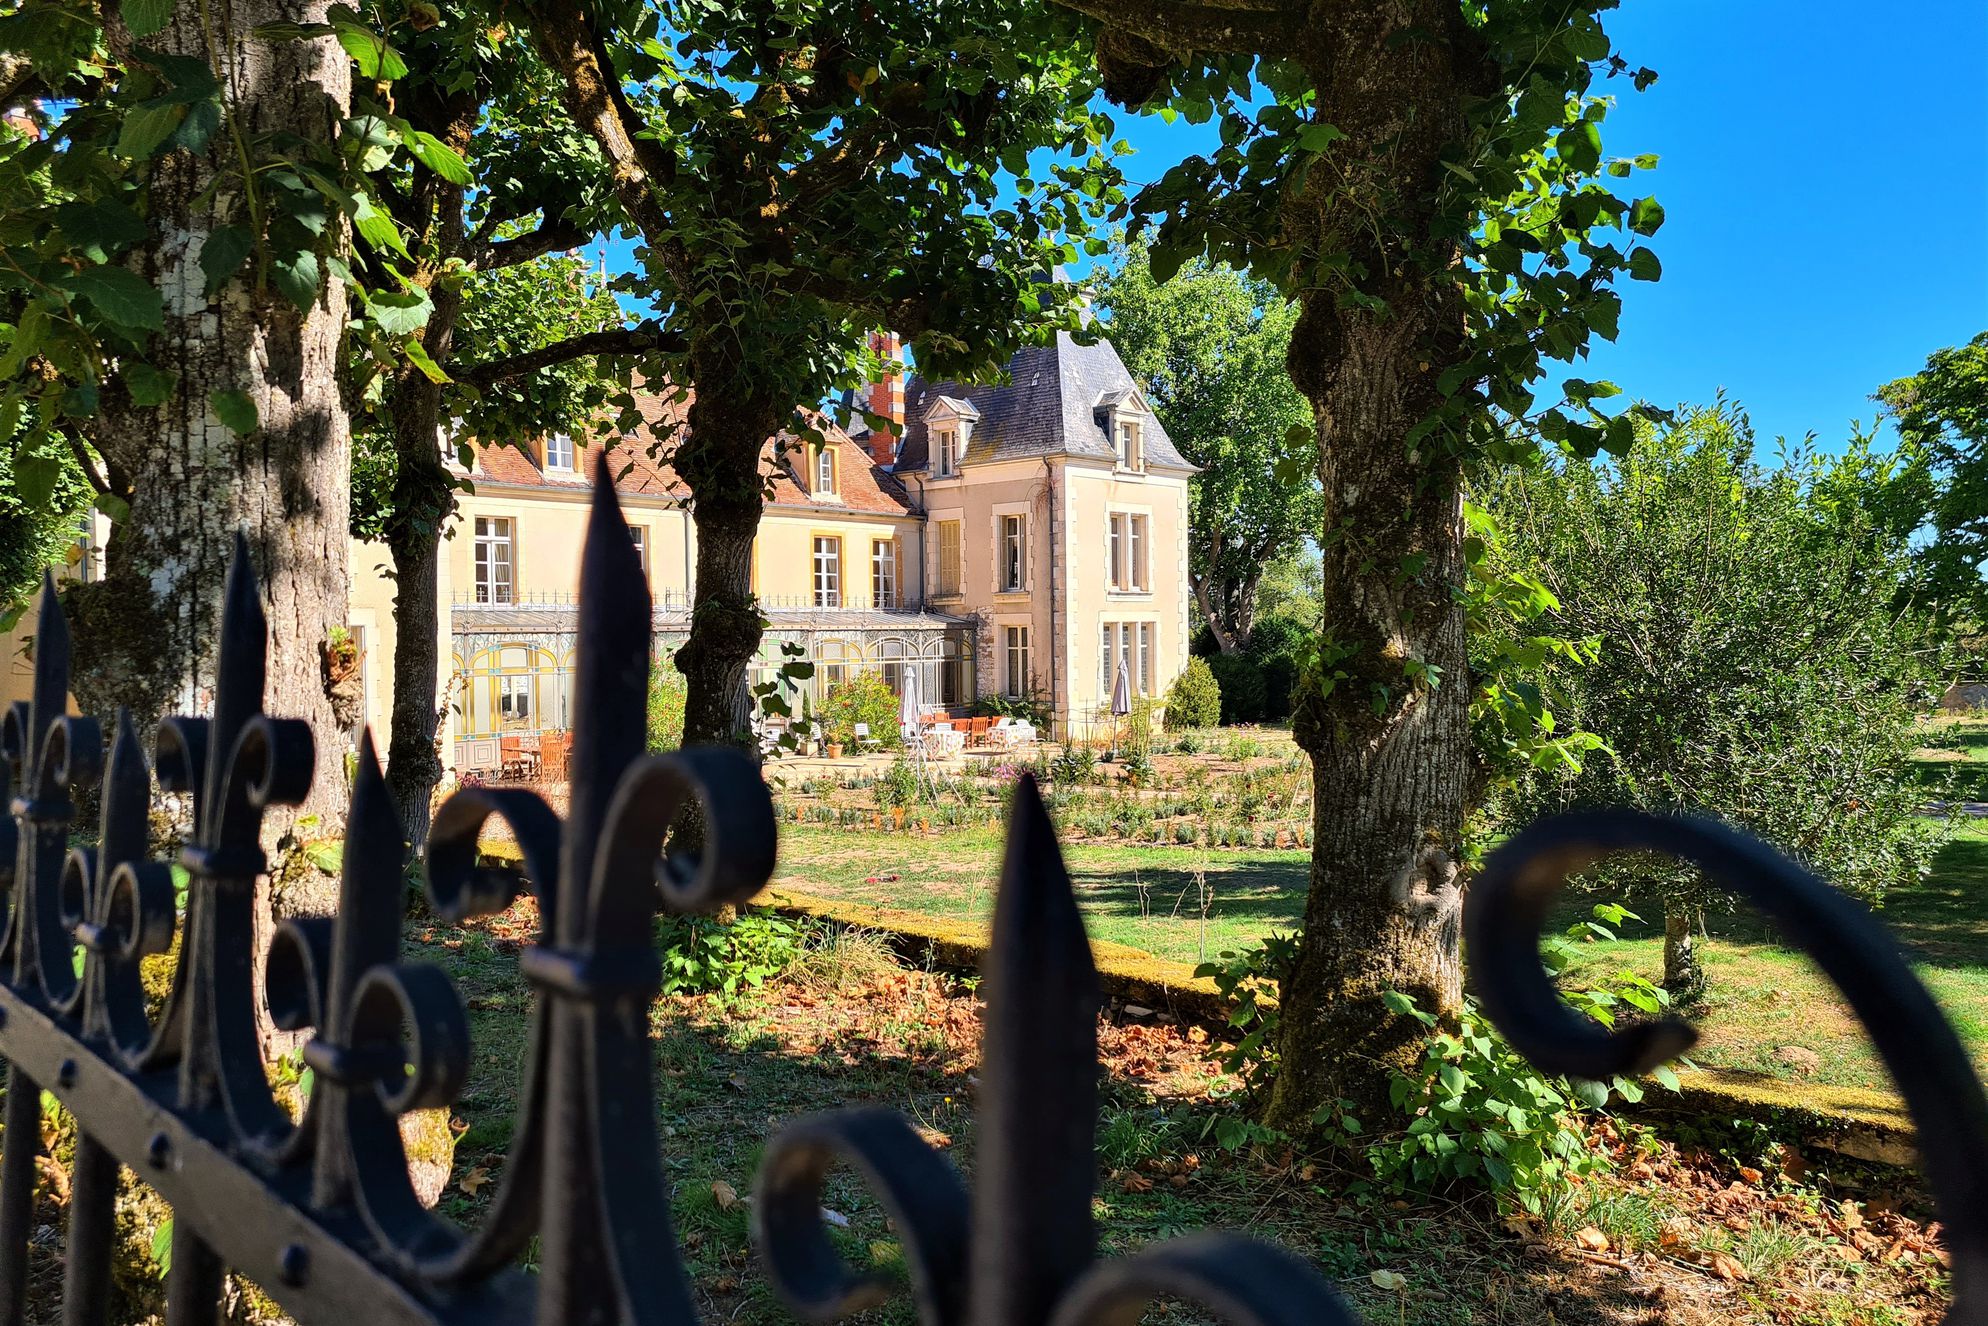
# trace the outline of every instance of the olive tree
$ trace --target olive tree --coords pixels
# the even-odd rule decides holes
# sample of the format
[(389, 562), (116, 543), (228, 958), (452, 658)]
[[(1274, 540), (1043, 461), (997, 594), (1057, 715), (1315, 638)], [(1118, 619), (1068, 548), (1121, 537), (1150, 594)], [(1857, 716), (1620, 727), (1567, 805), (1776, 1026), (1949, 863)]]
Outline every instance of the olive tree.
[[(1511, 474), (1484, 494), (1499, 519), (1504, 554), (1551, 588), (1561, 628), (1596, 641), (1580, 666), (1555, 670), (1566, 716), (1606, 742), (1606, 752), (1532, 786), (1526, 810), (1585, 800), (1717, 815), (1778, 845), (1837, 885), (1877, 904), (1891, 887), (1924, 874), (1940, 836), (1936, 822), (1921, 818), (1923, 791), (1905, 773), (1917, 714), (1931, 695), (1939, 660), (1909, 593), (1911, 549), (1884, 516), (1899, 484), (1914, 482), (1907, 465), (1859, 440), (1835, 458), (1797, 449), (1768, 465), (1754, 460), (1754, 438), (1743, 415), (1723, 406), (1681, 411), (1673, 424), (1649, 427), (1625, 456), (1608, 464), (1570, 460)], [(1705, 982), (1693, 930), (1700, 909), (1723, 901), (1696, 872), (1644, 863), (1629, 872), (1629, 884), (1663, 897), (1666, 986), (1678, 995), (1695, 993)]]

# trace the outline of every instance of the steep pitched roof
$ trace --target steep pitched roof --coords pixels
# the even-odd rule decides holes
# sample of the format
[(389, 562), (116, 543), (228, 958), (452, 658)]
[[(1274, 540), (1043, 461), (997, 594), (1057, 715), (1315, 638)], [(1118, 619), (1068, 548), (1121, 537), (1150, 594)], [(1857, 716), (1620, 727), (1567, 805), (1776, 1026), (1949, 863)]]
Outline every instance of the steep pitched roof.
[[(837, 454), (838, 493), (831, 499), (816, 500), (803, 483), (794, 466), (803, 461), (806, 448), (789, 433), (767, 439), (761, 471), (772, 475), (770, 506), (841, 510), (900, 516), (914, 509), (910, 496), (899, 481), (876, 465), (869, 453), (833, 424), (823, 420), (825, 435)], [(617, 438), (610, 457), (619, 493), (687, 500), (689, 489), (668, 464), (651, 458), (647, 449), (660, 438), (665, 452), (676, 439), (689, 403), (638, 387), (636, 401), (647, 423), (633, 434)], [(578, 448), (575, 471), (545, 471), (535, 457), (515, 447), (477, 445), (472, 479), (513, 486), (552, 489), (585, 489), (595, 447)], [(775, 460), (776, 447), (783, 442), (791, 447), (783, 462)]]
[[(927, 411), (941, 397), (969, 403), (980, 415), (971, 429), (961, 464), (1060, 455), (1110, 460), (1116, 454), (1097, 410), (1126, 399), (1140, 387), (1107, 340), (1084, 346), (1060, 331), (1052, 344), (1022, 350), (1008, 362), (1008, 383), (993, 386), (929, 381), (913, 375), (906, 389), (906, 427), (895, 470), (923, 470), (929, 464)], [(1196, 468), (1180, 455), (1155, 415), (1141, 413), (1141, 437), (1148, 469), (1191, 472)]]

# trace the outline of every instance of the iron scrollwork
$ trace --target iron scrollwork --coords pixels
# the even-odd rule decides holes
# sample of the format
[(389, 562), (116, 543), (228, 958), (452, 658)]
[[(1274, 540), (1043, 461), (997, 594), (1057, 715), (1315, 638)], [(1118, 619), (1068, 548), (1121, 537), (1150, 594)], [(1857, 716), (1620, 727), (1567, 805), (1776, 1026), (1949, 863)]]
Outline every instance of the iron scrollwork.
[[(429, 906), (451, 923), (504, 910), (528, 889), (538, 897), (541, 932), (519, 961), (534, 988), (518, 1118), (501, 1183), (480, 1226), (467, 1230), (425, 1208), (413, 1191), (398, 1124), (406, 1112), (456, 1103), (471, 1055), (461, 996), (438, 968), (399, 960), (403, 908), (400, 827), (369, 737), (360, 743), (335, 916), (286, 919), (270, 941), (263, 986), (276, 1025), (303, 1034), (313, 1085), (296, 1119), (273, 1096), (254, 1025), (253, 902), (266, 811), (304, 801), (315, 761), (307, 727), (262, 713), (266, 628), (246, 548), (238, 545), (225, 592), (214, 715), (166, 720), (158, 729), (156, 787), (192, 798), (192, 832), (178, 859), (189, 882), (181, 918), (170, 864), (146, 856), (154, 781), (129, 718), (120, 714), (106, 760), (96, 723), (66, 714), (70, 642), (53, 587), (42, 598), (33, 698), (5, 715), (0, 792), (18, 786), (0, 830), (0, 1053), (9, 1061), (0, 1189), (0, 1326), (25, 1320), (42, 1088), (55, 1093), (79, 1124), (65, 1256), (64, 1322), (106, 1322), (118, 1168), (126, 1164), (175, 1208), (167, 1317), (172, 1326), (216, 1320), (226, 1267), (250, 1276), (302, 1323), (695, 1323), (695, 1298), (673, 1231), (652, 1084), (651, 1010), (661, 983), (654, 915), (707, 911), (754, 897), (774, 872), (775, 817), (759, 771), (737, 751), (643, 752), (652, 611), (605, 464), (600, 464), (583, 556), (571, 793), (565, 817), (524, 788), (466, 788), (438, 809), (425, 862)], [(1195, 1235), (1101, 1262), (1093, 1217), (1100, 991), (1080, 915), (1041, 796), (1026, 778), (1015, 793), (983, 987), (987, 1002), (974, 1186), (893, 1111), (852, 1109), (794, 1121), (768, 1144), (754, 1202), (755, 1240), (772, 1282), (798, 1316), (822, 1322), (875, 1304), (890, 1288), (843, 1265), (820, 1222), (820, 1191), (832, 1167), (852, 1166), (893, 1218), (925, 1326), (1130, 1326), (1157, 1296), (1192, 1300), (1238, 1326), (1352, 1322), (1332, 1290), (1302, 1258), (1229, 1233)], [(1487, 1009), (1542, 1067), (1597, 1076), (1647, 1066), (1689, 1042), (1673, 1024), (1605, 1037), (1561, 1009), (1533, 957), (1546, 896), (1569, 869), (1595, 852), (1647, 845), (1684, 854), (1763, 901), (1844, 985), (1898, 1075), (1928, 1145), (1944, 1149), (1933, 1178), (1954, 1249), (1959, 1322), (1980, 1297), (1985, 1106), (1958, 1042), (1871, 920), (1764, 848), (1715, 827), (1608, 817), (1543, 825), (1501, 851), (1474, 889), (1465, 917)], [(149, 1013), (139, 968), (178, 942), (179, 958), (163, 1010)], [(78, 791), (101, 785), (102, 823), (95, 847), (69, 847)], [(494, 823), (518, 842), (521, 870), (483, 865), (477, 843)], [(703, 848), (687, 854), (665, 836), (694, 800)], [(536, 1239), (538, 1271), (519, 1265)]]

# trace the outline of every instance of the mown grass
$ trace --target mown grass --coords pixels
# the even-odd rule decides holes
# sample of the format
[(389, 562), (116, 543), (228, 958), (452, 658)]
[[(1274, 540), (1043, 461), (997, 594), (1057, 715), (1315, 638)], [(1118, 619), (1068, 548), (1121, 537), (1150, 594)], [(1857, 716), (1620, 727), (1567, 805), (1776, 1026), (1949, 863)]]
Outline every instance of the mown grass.
[[(1295, 929), (1301, 918), (1309, 868), (1308, 854), (1301, 850), (1216, 851), (1196, 848), (1067, 844), (1062, 851), (1093, 938), (1125, 944), (1170, 960), (1192, 963), (1251, 942), (1272, 931)], [(959, 922), (983, 920), (991, 914), (1002, 849), (1002, 830), (987, 828), (930, 836), (884, 831), (846, 831), (809, 826), (784, 826), (776, 885), (864, 904), (921, 912)]]
[[(1213, 852), (1188, 848), (1070, 844), (1063, 849), (1092, 935), (1188, 964), (1298, 925), (1308, 878), (1308, 855), (1302, 851)], [(1703, 1066), (1760, 1072), (1822, 1084), (1882, 1089), (1890, 1084), (1863, 1030), (1831, 985), (1802, 953), (1784, 946), (1763, 918), (1744, 912), (1707, 917), (1709, 941), (1702, 946), (1710, 993), (1691, 1013), (1704, 1038), (1692, 1057)], [(815, 894), (971, 922), (990, 915), (1000, 860), (1000, 834), (992, 829), (938, 836), (791, 827), (783, 831), (779, 883)], [(1988, 1072), (1988, 824), (1970, 823), (1943, 849), (1929, 878), (1892, 892), (1880, 914), (1984, 1069)], [(1627, 923), (1617, 941), (1591, 943), (1572, 973), (1575, 980), (1625, 969), (1660, 978), (1663, 947), (1654, 909), (1645, 924)], [(1586, 904), (1576, 901), (1562, 909), (1568, 921)]]

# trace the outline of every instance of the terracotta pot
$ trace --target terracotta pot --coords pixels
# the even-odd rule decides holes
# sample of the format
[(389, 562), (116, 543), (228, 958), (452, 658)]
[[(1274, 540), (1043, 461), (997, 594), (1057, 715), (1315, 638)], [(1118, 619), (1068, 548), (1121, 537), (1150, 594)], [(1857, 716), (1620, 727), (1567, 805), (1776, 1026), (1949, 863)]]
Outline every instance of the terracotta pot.
[(825, 745), (827, 759), (841, 759), (843, 754), (843, 745), (838, 742), (830, 742)]
[(903, 827), (906, 814), (904, 806), (896, 806), (892, 808), (892, 815), (894, 827), (901, 830)]

